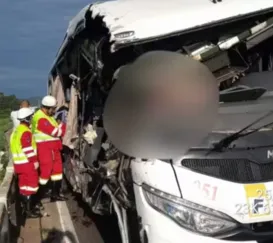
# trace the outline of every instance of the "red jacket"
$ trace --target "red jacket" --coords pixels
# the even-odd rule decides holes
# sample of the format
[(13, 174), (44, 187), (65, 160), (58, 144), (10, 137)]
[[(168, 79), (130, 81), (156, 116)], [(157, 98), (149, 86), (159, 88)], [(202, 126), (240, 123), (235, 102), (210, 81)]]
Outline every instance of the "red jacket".
[(14, 164), (14, 167), (15, 173), (28, 173), (29, 167), (30, 169), (29, 164), (33, 164), (32, 165), (34, 169), (34, 163), (37, 162), (37, 153), (32, 146), (32, 133), (28, 131), (27, 131), (23, 133), (20, 140), (22, 148), (23, 153), (25, 154), (29, 162), (30, 163), (22, 164)]
[(34, 151), (32, 145), (32, 136), (31, 132), (24, 132), (21, 138), (21, 141), (22, 149), (24, 153), (27, 157), (29, 162), (32, 163), (38, 162), (37, 161), (37, 156), (36, 152), (38, 151)]
[(37, 144), (38, 147), (44, 146), (54, 149), (62, 150), (62, 143), (61, 139), (64, 135), (66, 130), (66, 125), (63, 123), (62, 123), (57, 127), (53, 126), (47, 119), (43, 118), (40, 118), (37, 125), (37, 129), (42, 132), (53, 137), (59, 138), (61, 138), (55, 141), (40, 142), (38, 143)]

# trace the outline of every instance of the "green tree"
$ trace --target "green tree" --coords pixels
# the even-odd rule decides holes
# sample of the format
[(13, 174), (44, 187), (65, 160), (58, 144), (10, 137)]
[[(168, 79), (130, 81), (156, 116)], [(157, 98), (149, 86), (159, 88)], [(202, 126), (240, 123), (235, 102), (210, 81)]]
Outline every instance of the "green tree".
[(17, 99), (15, 95), (7, 95), (7, 96), (0, 92), (0, 151), (3, 150), (4, 150), (6, 141), (5, 142), (4, 136), (5, 132), (9, 129), (11, 128), (12, 124), (10, 118), (10, 114), (12, 110), (16, 110), (19, 108), (20, 100)]

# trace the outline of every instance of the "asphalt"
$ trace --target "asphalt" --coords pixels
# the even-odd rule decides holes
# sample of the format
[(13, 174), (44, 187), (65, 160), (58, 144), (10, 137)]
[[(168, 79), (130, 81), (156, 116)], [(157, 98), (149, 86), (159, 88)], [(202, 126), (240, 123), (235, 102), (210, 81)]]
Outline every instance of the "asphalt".
[(67, 204), (71, 217), (73, 223), (80, 242), (83, 243), (121, 243), (121, 239), (119, 234), (119, 230), (117, 225), (115, 216), (102, 216), (96, 215), (92, 213), (89, 206), (82, 202), (80, 195), (76, 195), (71, 192), (65, 195), (69, 198), (68, 199)]
[(42, 212), (44, 216), (40, 218), (34, 219), (27, 219), (24, 226), (21, 226), (17, 243), (76, 243), (80, 243), (78, 238), (67, 207), (65, 202), (50, 203), (47, 199), (43, 203), (45, 209)]

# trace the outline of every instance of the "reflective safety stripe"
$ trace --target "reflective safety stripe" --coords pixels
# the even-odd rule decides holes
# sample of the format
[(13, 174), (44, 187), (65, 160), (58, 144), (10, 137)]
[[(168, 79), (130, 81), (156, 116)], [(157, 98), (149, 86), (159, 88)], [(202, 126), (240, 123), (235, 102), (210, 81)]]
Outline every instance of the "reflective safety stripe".
[(25, 157), (25, 154), (23, 153), (19, 153), (21, 154), (14, 154), (11, 156), (15, 159), (16, 158)]
[(29, 191), (36, 192), (37, 191), (39, 187), (35, 187), (25, 186), (21, 186), (20, 189), (21, 190)]
[(50, 137), (50, 136), (42, 134), (34, 134), (34, 136), (36, 143), (38, 142), (53, 141), (59, 140), (59, 138)]
[(36, 154), (35, 152), (31, 152), (31, 153), (25, 155), (29, 158), (37, 155)]
[[(38, 110), (34, 115), (32, 119), (32, 130), (34, 138), (36, 143), (38, 143), (50, 141), (57, 141), (61, 139), (59, 137), (55, 137), (53, 136), (59, 135), (60, 137), (61, 133), (60, 131), (59, 133), (59, 126), (57, 122), (54, 117), (47, 116), (42, 110)], [(51, 125), (55, 127), (51, 134), (51, 135), (46, 134), (41, 131), (38, 130), (38, 124), (40, 119), (46, 119)]]
[(48, 179), (39, 178), (39, 182), (42, 186), (43, 185), (47, 184), (48, 180)]
[(61, 136), (62, 132), (62, 128), (63, 124), (61, 123), (58, 127), (58, 136)]
[(57, 141), (60, 139), (56, 138), (52, 139), (54, 138), (50, 139), (45, 140), (47, 141), (43, 140), (36, 140), (36, 143), (46, 142), (51, 141)]
[(33, 137), (32, 141), (32, 145), (25, 148), (22, 148), (21, 140), (22, 136), (25, 132), (31, 132), (30, 128), (22, 124), (18, 125), (20, 126), (17, 126), (11, 135), (10, 140), (10, 150), (14, 164), (15, 165), (28, 163), (28, 157), (26, 154), (26, 152), (31, 151), (36, 154), (36, 144)]
[(13, 163), (16, 165), (23, 164), (29, 163), (29, 162), (26, 158), (26, 160), (15, 161), (14, 159)]
[(34, 150), (32, 146), (24, 148), (21, 150), (24, 152), (26, 152)]
[(59, 138), (60, 137), (62, 133), (62, 131), (59, 127), (58, 134)]
[(62, 180), (63, 176), (62, 174), (54, 174), (56, 175), (51, 175), (51, 180), (54, 181)]
[(50, 140), (57, 140), (60, 138), (51, 137), (47, 135), (41, 134), (34, 134), (35, 141), (36, 140), (41, 140), (45, 139)]
[(14, 165), (15, 164), (24, 164), (29, 162), (25, 155), (26, 154), (15, 154), (13, 155), (12, 156)]
[(58, 131), (58, 128), (56, 128), (52, 131), (51, 135), (54, 136), (55, 136)]

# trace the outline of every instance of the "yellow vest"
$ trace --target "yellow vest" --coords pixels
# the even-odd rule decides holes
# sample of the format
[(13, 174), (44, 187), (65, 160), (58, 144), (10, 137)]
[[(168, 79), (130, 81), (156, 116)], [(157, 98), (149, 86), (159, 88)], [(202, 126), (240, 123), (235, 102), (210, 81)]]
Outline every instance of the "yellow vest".
[(43, 132), (38, 130), (38, 124), (39, 120), (43, 118), (47, 120), (53, 126), (57, 128), (58, 128), (58, 124), (54, 117), (47, 116), (43, 111), (39, 109), (34, 115), (32, 119), (32, 132), (36, 143), (44, 142), (49, 141), (56, 141), (60, 139), (44, 133)]
[[(10, 139), (10, 150), (12, 155), (13, 163), (16, 164), (22, 164), (27, 163), (29, 162), (27, 157), (23, 151), (21, 142), (21, 138), (24, 132), (31, 132), (30, 128), (22, 124), (16, 127), (16, 128), (12, 133)], [(36, 153), (36, 144), (32, 136), (32, 147), (35, 153)]]

